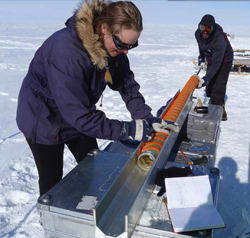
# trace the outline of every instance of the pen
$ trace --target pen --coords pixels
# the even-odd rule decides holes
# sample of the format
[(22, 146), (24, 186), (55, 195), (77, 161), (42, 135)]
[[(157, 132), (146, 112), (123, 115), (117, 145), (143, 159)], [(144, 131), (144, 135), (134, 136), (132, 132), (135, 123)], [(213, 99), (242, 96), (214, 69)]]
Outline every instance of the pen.
[[(208, 150), (208, 147), (201, 147), (203, 148), (198, 148), (198, 150), (203, 150), (201, 151), (205, 150)], [(197, 149), (193, 148), (190, 148), (189, 151), (195, 151)]]

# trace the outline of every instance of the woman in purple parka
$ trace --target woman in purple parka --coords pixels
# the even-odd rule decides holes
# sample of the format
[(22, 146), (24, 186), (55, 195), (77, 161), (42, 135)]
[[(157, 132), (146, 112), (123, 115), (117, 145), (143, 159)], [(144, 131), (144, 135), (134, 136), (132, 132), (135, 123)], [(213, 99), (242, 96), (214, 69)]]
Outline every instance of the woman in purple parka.
[[(17, 125), (26, 138), (33, 154), (38, 171), (40, 195), (45, 193), (61, 180), (63, 173), (63, 157), (64, 145), (67, 145), (78, 163), (85, 157), (90, 150), (98, 148), (96, 138), (114, 140), (125, 140), (130, 139), (140, 141), (146, 141), (152, 139), (152, 131), (162, 131), (166, 133), (170, 130), (177, 132), (179, 128), (171, 123), (155, 117), (151, 114), (151, 108), (145, 104), (145, 100), (139, 91), (140, 85), (134, 80), (134, 74), (130, 69), (127, 54), (129, 50), (138, 46), (138, 39), (143, 28), (141, 13), (133, 3), (128, 1), (120, 1), (116, 2), (99, 0), (94, 0), (90, 2), (84, 2), (74, 14), (66, 23), (66, 27), (56, 32), (48, 38), (36, 52), (30, 64), (28, 72), (23, 81), (19, 94), (17, 112)], [(96, 109), (96, 105), (107, 85), (120, 93), (122, 99), (131, 115), (132, 121), (122, 121), (107, 118), (104, 112)]]

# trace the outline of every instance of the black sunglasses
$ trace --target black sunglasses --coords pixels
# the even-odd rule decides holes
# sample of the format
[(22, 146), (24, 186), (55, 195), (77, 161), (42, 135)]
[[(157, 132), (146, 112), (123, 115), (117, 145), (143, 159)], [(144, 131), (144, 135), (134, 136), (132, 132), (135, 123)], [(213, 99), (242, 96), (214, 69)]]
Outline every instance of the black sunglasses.
[(112, 35), (112, 38), (115, 45), (117, 49), (122, 50), (129, 50), (138, 46), (138, 39), (133, 45), (129, 45), (129, 46), (123, 43), (118, 36), (114, 35)]

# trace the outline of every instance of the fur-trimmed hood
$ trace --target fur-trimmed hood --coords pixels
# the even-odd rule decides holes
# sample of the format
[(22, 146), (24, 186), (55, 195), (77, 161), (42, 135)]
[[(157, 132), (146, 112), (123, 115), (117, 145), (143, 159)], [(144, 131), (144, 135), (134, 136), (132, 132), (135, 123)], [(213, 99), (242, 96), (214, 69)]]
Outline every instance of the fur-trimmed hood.
[(94, 32), (93, 24), (92, 23), (95, 15), (101, 12), (103, 9), (108, 3), (107, 3), (103, 1), (95, 0), (91, 1), (93, 2), (84, 1), (80, 6), (75, 12), (75, 26), (77, 33), (78, 36), (82, 42), (84, 47), (88, 52), (91, 58), (92, 63), (98, 67), (100, 69), (104, 69), (108, 64), (108, 55), (106, 51), (102, 48), (101, 43), (99, 40), (99, 35)]

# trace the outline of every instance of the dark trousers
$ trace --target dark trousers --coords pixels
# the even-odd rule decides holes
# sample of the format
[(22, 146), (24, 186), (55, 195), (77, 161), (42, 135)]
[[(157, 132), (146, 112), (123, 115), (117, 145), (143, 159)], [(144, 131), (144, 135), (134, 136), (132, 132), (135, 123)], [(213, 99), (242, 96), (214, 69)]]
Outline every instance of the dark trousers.
[[(225, 102), (224, 100), (226, 92), (226, 88), (230, 71), (232, 66), (232, 62), (225, 62), (227, 63), (223, 63), (215, 75), (210, 81), (206, 88), (206, 92), (207, 96), (211, 98), (211, 104), (219, 105), (223, 105)], [(207, 70), (209, 70), (209, 65)]]
[(27, 140), (33, 155), (36, 165), (38, 171), (39, 179), (39, 185), (40, 195), (44, 194), (47, 192), (56, 184), (62, 179), (63, 173), (63, 161), (64, 145), (66, 144), (74, 156), (77, 162), (78, 163), (84, 159), (88, 152), (94, 149), (97, 149), (98, 147), (96, 139), (91, 137), (86, 136), (83, 138), (77, 138), (69, 141), (64, 144), (53, 145), (31, 144), (31, 140)]

